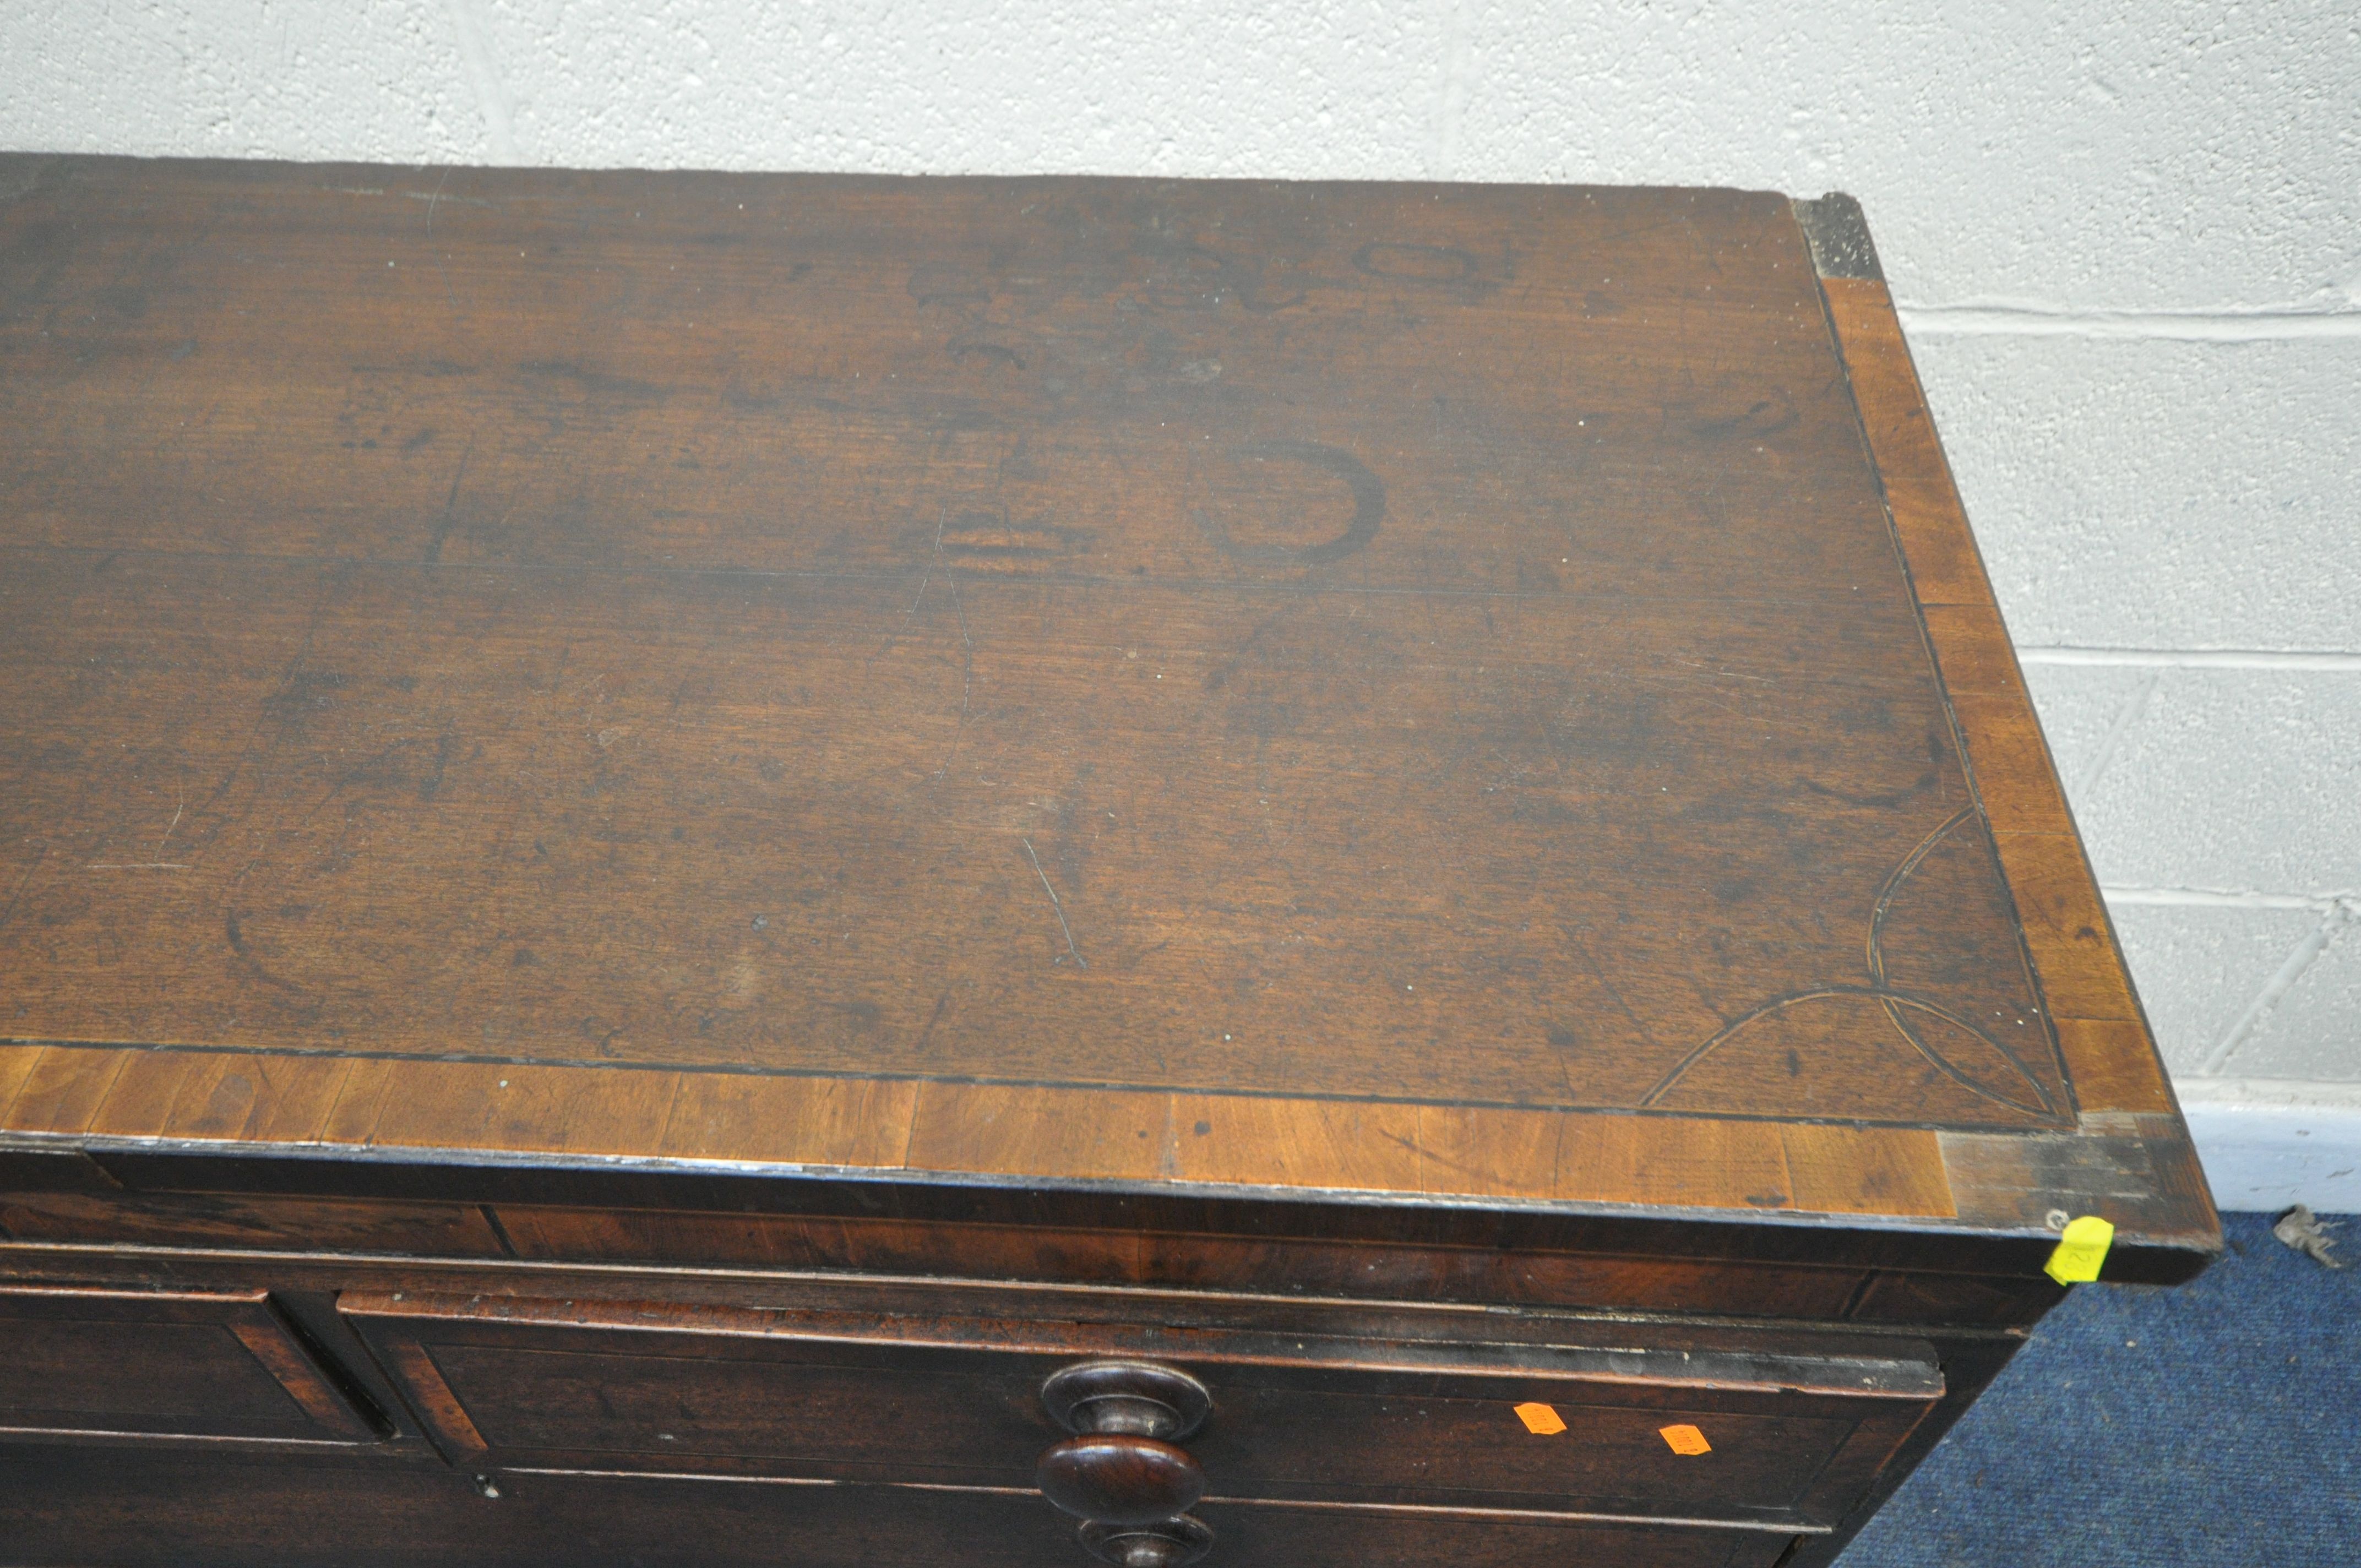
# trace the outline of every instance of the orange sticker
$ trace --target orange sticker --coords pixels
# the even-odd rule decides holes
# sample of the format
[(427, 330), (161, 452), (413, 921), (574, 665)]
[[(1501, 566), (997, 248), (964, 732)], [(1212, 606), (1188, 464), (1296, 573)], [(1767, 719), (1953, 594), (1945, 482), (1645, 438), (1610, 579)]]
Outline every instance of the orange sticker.
[(1711, 1452), (1710, 1445), (1697, 1427), (1693, 1425), (1680, 1424), (1660, 1429), (1660, 1433), (1675, 1453), (1683, 1456), (1697, 1456)]
[(1566, 1424), (1553, 1407), (1545, 1403), (1529, 1402), (1514, 1406), (1514, 1411), (1530, 1432), (1538, 1435), (1554, 1435), (1566, 1431)]

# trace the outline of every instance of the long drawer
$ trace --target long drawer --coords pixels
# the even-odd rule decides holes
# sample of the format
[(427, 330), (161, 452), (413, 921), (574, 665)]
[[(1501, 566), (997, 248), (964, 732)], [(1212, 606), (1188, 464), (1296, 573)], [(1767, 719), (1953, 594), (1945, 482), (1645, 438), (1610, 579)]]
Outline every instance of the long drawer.
[[(504, 1568), (561, 1562), (569, 1568), (1089, 1568), (1071, 1527), (1035, 1497), (984, 1492), (722, 1482), (682, 1477), (494, 1473), (490, 1497), (465, 1473), (185, 1464), (91, 1465), (75, 1454), (28, 1464), (0, 1449), (0, 1559), (15, 1568)], [(1772, 1568), (1793, 1537), (1753, 1531), (1657, 1529), (1595, 1523), (1352, 1515), (1288, 1505), (1255, 1508), (1208, 1506), (1200, 1510), (1217, 1537), (1204, 1568)]]
[(1097, 1356), (1144, 1359), (1197, 1378), (1212, 1396), (1212, 1413), (1186, 1445), (1204, 1472), (1208, 1508), (1273, 1503), (1695, 1521), (1742, 1529), (1825, 1530), (1850, 1508), (1945, 1387), (1930, 1351), (1910, 1340), (1697, 1339), (1619, 1326), (1592, 1344), (1385, 1343), (1224, 1331), (1155, 1331), (1104, 1325), (938, 1320), (381, 1293), (344, 1297), (341, 1306), (454, 1459), (477, 1467), (708, 1474), (1028, 1489), (1040, 1452), (1064, 1435), (1044, 1409), (1040, 1390), (1051, 1372)]

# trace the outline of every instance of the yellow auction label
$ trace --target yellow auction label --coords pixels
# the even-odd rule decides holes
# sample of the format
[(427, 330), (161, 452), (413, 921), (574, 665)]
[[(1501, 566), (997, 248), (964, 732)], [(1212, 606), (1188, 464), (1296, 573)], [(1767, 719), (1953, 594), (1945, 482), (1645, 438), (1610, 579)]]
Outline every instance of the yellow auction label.
[(2115, 1230), (2110, 1223), (2096, 1216), (2081, 1216), (2069, 1221), (2044, 1270), (2060, 1285), (2097, 1281)]

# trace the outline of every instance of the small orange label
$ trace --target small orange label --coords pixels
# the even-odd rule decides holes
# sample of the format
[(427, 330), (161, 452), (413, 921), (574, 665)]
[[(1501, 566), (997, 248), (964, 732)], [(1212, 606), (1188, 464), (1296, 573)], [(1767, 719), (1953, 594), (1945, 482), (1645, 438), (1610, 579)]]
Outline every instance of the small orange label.
[(1529, 1402), (1514, 1406), (1514, 1411), (1530, 1432), (1538, 1435), (1554, 1435), (1566, 1431), (1566, 1424), (1553, 1407), (1545, 1403)]
[(1710, 1453), (1712, 1448), (1697, 1427), (1693, 1425), (1678, 1424), (1660, 1429), (1660, 1433), (1675, 1453), (1684, 1456), (1696, 1456)]

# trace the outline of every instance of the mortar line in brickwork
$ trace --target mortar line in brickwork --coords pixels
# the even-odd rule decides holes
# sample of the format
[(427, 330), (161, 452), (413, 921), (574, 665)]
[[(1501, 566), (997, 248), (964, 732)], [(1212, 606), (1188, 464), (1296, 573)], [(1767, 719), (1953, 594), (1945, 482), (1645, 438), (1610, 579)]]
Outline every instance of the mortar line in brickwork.
[(1449, 181), (1456, 170), (1466, 120), (1473, 77), (1470, 13), (1473, 0), (1455, 0), (1449, 13), (1442, 58), (1442, 72), (1437, 97), (1430, 162), (1432, 178)]
[(2292, 893), (2170, 887), (2113, 886), (2103, 884), (2101, 891), (2107, 903), (2129, 905), (2301, 910), (2325, 914), (2342, 904), (2361, 913), (2361, 891)]
[(2095, 786), (2120, 749), (2125, 739), (2137, 724), (2166, 673), (2161, 668), (2150, 667), (2131, 694), (2120, 704), (2103, 742), (2072, 791), (2074, 798), (2085, 798)]
[(2206, 668), (2361, 672), (2361, 652), (2336, 651), (2291, 651), (2208, 649), (2169, 649), (2021, 645), (2016, 651), (2021, 664), (2158, 668)]
[(1897, 304), (1897, 313), (1906, 333), (1912, 335), (2064, 336), (2100, 339), (2226, 343), (2361, 338), (2361, 311), (2309, 309), (2301, 306), (2279, 305), (2223, 310), (2157, 311), (2075, 310), (2040, 305), (1971, 302), (1953, 305)]
[(484, 126), (488, 145), (494, 162), (513, 165), (521, 162), (510, 95), (491, 41), (489, 19), (476, 0), (447, 0), (458, 52)]
[(2276, 1007), (2341, 932), (2356, 920), (2356, 909), (2342, 902), (2330, 905), (2316, 927), (2299, 942), (2278, 970), (2227, 1030), (2199, 1069), (2200, 1076), (2224, 1076), (2231, 1058), (2258, 1030)]

